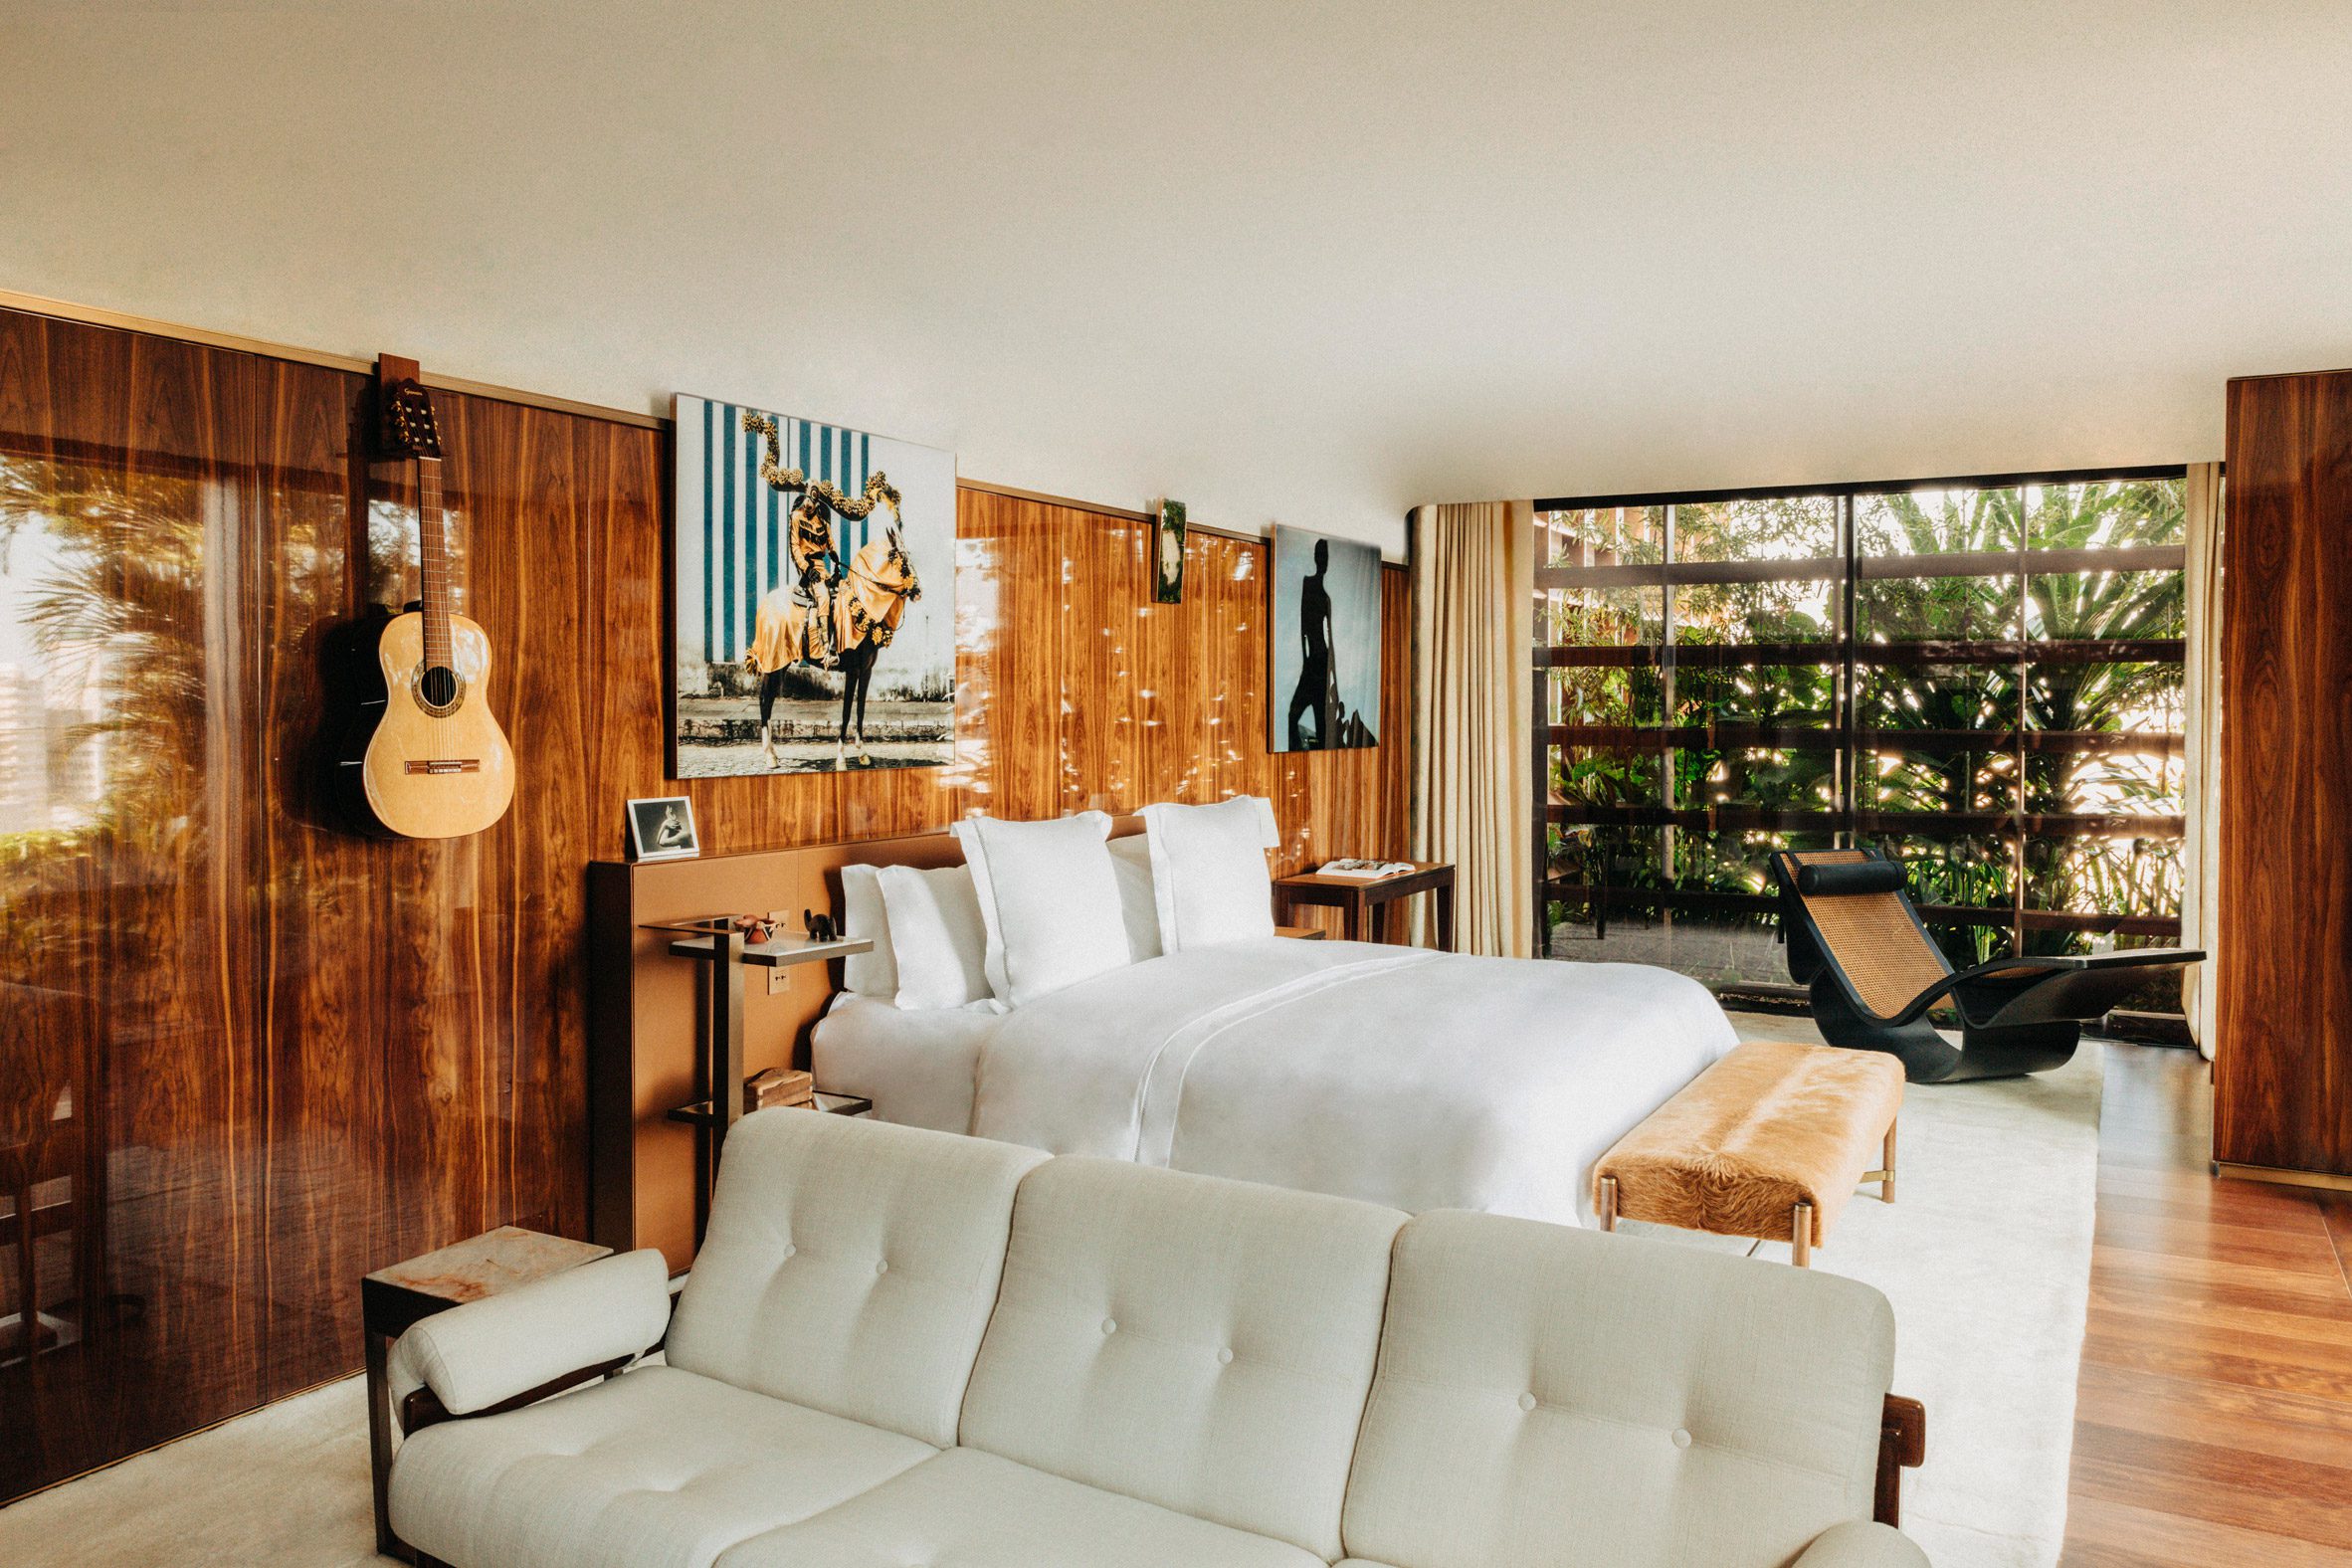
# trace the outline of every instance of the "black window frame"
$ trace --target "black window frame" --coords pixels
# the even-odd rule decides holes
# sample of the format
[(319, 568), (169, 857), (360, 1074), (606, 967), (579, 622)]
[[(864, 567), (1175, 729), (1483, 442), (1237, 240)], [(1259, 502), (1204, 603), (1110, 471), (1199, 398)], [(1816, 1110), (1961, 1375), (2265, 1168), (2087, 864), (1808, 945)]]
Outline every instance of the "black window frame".
[[(2037, 551), (2021, 528), (2018, 549), (1899, 557), (1861, 553), (1855, 525), (1856, 498), (1908, 492), (2186, 481), (2185, 463), (1909, 479), (1536, 498), (1538, 632), (1532, 660), (1535, 919), (1538, 954), (1549, 954), (1553, 904), (1582, 900), (1603, 921), (1611, 908), (1762, 915), (1774, 907), (1770, 895), (1661, 887), (1598, 887), (1552, 875), (1551, 832), (1554, 825), (1648, 827), (1715, 833), (1755, 830), (1824, 833), (1840, 846), (1870, 842), (1877, 835), (1981, 833), (2008, 839), (2018, 860), (2008, 907), (1928, 903), (1920, 910), (1932, 927), (2006, 926), (2014, 952), (2032, 931), (2064, 931), (2133, 939), (2178, 940), (2179, 917), (2030, 908), (2023, 845), (2030, 837), (2135, 837), (2177, 843), (2186, 836), (2181, 815), (2028, 814), (2022, 791), (2011, 811), (1998, 813), (1894, 813), (1861, 809), (1857, 768), (1874, 741), (1994, 743), (2027, 750), (2182, 755), (2186, 737), (2172, 732), (2111, 734), (2037, 731), (2024, 722), (2024, 678), (2030, 667), (2128, 660), (2186, 665), (2186, 638), (2058, 642), (2018, 638), (1890, 644), (1858, 640), (1857, 585), (1875, 580), (2016, 575), (2022, 584), (2043, 572), (2185, 570), (2186, 543)], [(1551, 723), (1552, 671), (1566, 667), (1650, 667), (1665, 670), (1772, 666), (1830, 666), (1834, 671), (1837, 721), (1828, 728), (1717, 724), (1594, 725)], [(1733, 805), (1610, 807), (1550, 801), (1551, 761), (1563, 746), (1613, 747), (1629, 755), (1655, 750), (1669, 781), (1673, 748), (1793, 746), (1834, 751), (1835, 800), (1828, 811), (1783, 811)], [(1660, 563), (1593, 566), (1550, 565), (1548, 513), (1802, 498), (1837, 501), (1836, 553), (1826, 557), (1674, 562), (1671, 511), (1665, 512)], [(1857, 693), (1867, 667), (1990, 665), (2020, 673), (2019, 721), (2008, 729), (1877, 731), (1860, 726)], [(1827, 582), (1837, 606), (1836, 634), (1828, 643), (1676, 645), (1671, 605), (1674, 587), (1774, 581)], [(1555, 646), (1549, 642), (1548, 594), (1560, 588), (1655, 587), (1666, 590), (1659, 644)]]

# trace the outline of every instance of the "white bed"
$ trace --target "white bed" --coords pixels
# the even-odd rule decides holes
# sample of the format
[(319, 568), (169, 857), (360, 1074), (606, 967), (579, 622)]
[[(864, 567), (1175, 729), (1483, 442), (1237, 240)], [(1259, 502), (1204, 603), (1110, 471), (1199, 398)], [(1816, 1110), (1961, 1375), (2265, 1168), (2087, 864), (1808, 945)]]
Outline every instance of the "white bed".
[(814, 1033), (814, 1071), (826, 1088), (873, 1096), (879, 1116), (1071, 1153), (1094, 1154), (1380, 1201), (1403, 1209), (1466, 1208), (1567, 1223), (1589, 1222), (1589, 1169), (1615, 1141), (1735, 1043), (1722, 1009), (1697, 982), (1651, 966), (1474, 958), (1379, 944), (1263, 938), (1187, 950), (1113, 970), (997, 1014), (982, 1007), (909, 1013), (868, 998), (841, 997)]
[(891, 1002), (844, 991), (837, 993), (813, 1032), (811, 1065), (817, 1082), (830, 1091), (874, 1099), (876, 1118), (962, 1134), (969, 1132), (981, 1047), (1006, 1017), (987, 1004), (958, 1008), (902, 1010)]

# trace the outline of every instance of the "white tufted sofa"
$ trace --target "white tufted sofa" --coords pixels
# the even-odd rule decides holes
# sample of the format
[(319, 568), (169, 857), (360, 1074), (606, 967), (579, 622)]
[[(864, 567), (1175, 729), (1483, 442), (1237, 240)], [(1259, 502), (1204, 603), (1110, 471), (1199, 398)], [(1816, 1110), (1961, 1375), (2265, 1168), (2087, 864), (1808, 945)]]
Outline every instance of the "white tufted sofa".
[[(1491, 1568), (1539, 1564), (1626, 1568), (1917, 1568), (1926, 1558), (1898, 1531), (1870, 1520), (1894, 1328), (1876, 1291), (1834, 1276), (1629, 1238), (1468, 1213), (1402, 1214), (1359, 1202), (781, 1108), (745, 1118), (730, 1136), (704, 1247), (672, 1316), (659, 1254), (621, 1256), (425, 1320), (396, 1346), (392, 1378), (411, 1428), (390, 1479), (393, 1527), (431, 1560), (469, 1568)], [(613, 1369), (663, 1336), (665, 1361), (527, 1403), (581, 1368)]]

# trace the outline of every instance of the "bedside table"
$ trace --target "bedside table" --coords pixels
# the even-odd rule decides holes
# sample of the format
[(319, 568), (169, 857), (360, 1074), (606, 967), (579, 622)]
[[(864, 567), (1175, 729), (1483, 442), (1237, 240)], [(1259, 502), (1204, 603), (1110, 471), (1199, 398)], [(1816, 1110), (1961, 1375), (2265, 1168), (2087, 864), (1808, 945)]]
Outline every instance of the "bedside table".
[(1277, 924), (1274, 933), (1278, 937), (1306, 940), (1326, 939), (1327, 932), (1319, 926), (1302, 926)]
[(457, 1305), (520, 1286), (610, 1255), (611, 1249), (507, 1226), (370, 1274), (361, 1280), (365, 1380), (377, 1552), (412, 1563), (415, 1555), (392, 1533), (388, 1516), (388, 1478), (394, 1444), (387, 1375), (389, 1350), (398, 1337), (416, 1322)]
[(1373, 941), (1390, 941), (1389, 907), (1399, 899), (1423, 892), (1433, 893), (1436, 901), (1436, 947), (1446, 951), (1455, 951), (1454, 867), (1446, 863), (1414, 863), (1414, 871), (1374, 881), (1304, 874), (1278, 879), (1274, 882), (1276, 927), (1287, 925), (1292, 910), (1300, 905), (1335, 907), (1341, 911), (1344, 940), (1360, 940), (1369, 922)]

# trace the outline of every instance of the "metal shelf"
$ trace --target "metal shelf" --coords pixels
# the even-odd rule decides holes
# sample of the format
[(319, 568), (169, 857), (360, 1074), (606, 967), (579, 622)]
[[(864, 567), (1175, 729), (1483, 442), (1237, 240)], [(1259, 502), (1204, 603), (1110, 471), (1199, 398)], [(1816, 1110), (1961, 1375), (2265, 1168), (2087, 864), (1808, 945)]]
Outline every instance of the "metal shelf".
[[(740, 959), (742, 964), (775, 968), (831, 960), (872, 951), (873, 940), (843, 938), (821, 943), (802, 936), (779, 936), (763, 944), (744, 943)], [(708, 960), (714, 956), (714, 935), (673, 938), (667, 950), (674, 955)]]
[[(715, 1128), (722, 1126), (722, 1118), (709, 1099), (703, 1099), (667, 1111), (666, 1120)], [(817, 1110), (831, 1114), (860, 1115), (872, 1110), (874, 1102), (867, 1097), (817, 1091)]]
[[(742, 1114), (740, 1097), (744, 1075), (744, 970), (752, 966), (767, 969), (770, 995), (784, 988), (791, 968), (872, 951), (870, 938), (813, 941), (804, 934), (780, 933), (763, 942), (751, 943), (726, 914), (687, 920), (644, 923), (639, 928), (672, 933), (667, 952), (709, 965), (711, 971), (702, 995), (701, 1068), (697, 1078), (706, 1097), (664, 1113), (667, 1119), (696, 1127), (696, 1235), (706, 1223), (708, 1202), (725, 1136)], [(821, 1105), (826, 1110), (851, 1113), (871, 1108), (871, 1100), (852, 1109), (848, 1096), (819, 1096), (843, 1103)]]

